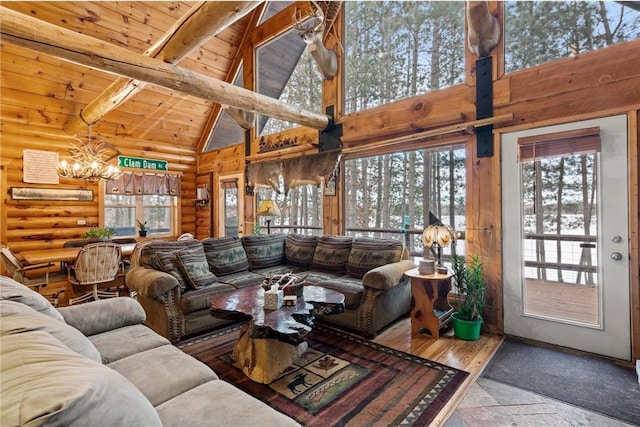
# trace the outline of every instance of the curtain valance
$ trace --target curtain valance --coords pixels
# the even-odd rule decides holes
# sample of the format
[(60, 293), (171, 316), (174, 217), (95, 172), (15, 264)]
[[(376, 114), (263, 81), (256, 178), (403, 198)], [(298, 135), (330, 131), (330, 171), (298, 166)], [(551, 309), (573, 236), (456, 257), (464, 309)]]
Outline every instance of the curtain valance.
[(117, 180), (106, 182), (106, 194), (141, 195), (163, 195), (180, 196), (180, 177), (175, 175), (165, 174), (131, 173), (123, 173), (121, 177)]

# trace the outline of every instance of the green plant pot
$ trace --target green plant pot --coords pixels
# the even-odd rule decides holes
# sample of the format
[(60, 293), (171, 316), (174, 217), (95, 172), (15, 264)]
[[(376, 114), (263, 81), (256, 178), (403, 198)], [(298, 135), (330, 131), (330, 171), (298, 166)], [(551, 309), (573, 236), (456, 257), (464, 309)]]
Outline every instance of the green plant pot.
[(458, 313), (454, 312), (451, 316), (453, 321), (453, 325), (454, 331), (455, 336), (460, 339), (470, 341), (475, 341), (479, 339), (482, 322), (482, 319), (475, 321), (468, 321), (457, 318)]

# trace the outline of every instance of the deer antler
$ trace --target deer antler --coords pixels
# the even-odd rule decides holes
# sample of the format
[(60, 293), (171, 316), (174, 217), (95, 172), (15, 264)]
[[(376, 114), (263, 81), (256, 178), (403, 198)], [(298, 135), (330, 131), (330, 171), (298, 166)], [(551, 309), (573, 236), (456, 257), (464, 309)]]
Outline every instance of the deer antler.
[(292, 19), (294, 28), (298, 31), (302, 33), (306, 33), (322, 31), (324, 30), (324, 23), (325, 19), (323, 11), (319, 4), (315, 1), (311, 1), (312, 7), (311, 6), (313, 22), (307, 25), (308, 26), (303, 26), (302, 24), (304, 20), (302, 16), (302, 12), (296, 7), (294, 11)]

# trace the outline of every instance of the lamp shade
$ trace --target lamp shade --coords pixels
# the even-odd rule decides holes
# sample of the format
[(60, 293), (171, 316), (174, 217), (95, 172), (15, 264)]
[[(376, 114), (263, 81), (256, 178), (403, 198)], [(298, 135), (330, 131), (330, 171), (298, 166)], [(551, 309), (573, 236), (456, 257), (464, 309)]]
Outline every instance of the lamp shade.
[(442, 224), (432, 224), (427, 227), (423, 232), (422, 236), (422, 240), (424, 247), (430, 247), (434, 244), (437, 244), (440, 248), (449, 246), (452, 242), (454, 237), (450, 229), (446, 226)]
[(276, 216), (280, 215), (278, 207), (274, 200), (266, 199), (261, 202), (258, 209), (257, 216)]

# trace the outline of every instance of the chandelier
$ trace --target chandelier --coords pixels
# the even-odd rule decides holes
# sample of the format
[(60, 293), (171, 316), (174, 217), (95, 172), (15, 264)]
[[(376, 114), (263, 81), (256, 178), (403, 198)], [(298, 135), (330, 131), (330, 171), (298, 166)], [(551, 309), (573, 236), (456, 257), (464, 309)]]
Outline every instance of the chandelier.
[(85, 142), (78, 138), (79, 144), (68, 150), (71, 157), (72, 164), (63, 159), (57, 166), (57, 172), (60, 177), (67, 178), (85, 179), (88, 182), (95, 182), (99, 180), (115, 180), (119, 178), (122, 172), (115, 166), (106, 163), (121, 153), (112, 145), (105, 141), (91, 138), (91, 124), (88, 128), (87, 141)]

